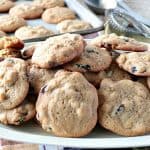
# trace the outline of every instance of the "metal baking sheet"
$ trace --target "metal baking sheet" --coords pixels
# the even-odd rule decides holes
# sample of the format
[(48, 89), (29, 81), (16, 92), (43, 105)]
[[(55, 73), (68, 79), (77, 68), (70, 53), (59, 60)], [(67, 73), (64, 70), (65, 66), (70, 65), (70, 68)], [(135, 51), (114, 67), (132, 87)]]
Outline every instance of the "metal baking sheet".
[[(92, 29), (87, 30), (77, 31), (77, 33), (85, 34), (90, 33), (96, 32), (102, 30), (103, 28), (103, 21), (99, 18), (85, 5), (84, 4), (82, 0), (64, 0), (67, 7), (74, 11), (76, 14), (77, 18), (78, 18), (85, 21), (89, 22), (93, 27)], [(26, 20), (28, 25), (33, 26), (37, 26), (41, 25), (45, 27), (50, 30), (51, 30), (57, 35), (59, 34), (57, 30), (56, 29), (57, 24), (49, 24), (45, 22), (40, 18), (38, 19), (36, 19)], [(16, 4), (23, 3), (31, 3), (31, 1), (16, 1)], [(0, 15), (3, 15), (7, 13), (5, 13), (0, 13)], [(76, 33), (75, 31), (74, 33)]]

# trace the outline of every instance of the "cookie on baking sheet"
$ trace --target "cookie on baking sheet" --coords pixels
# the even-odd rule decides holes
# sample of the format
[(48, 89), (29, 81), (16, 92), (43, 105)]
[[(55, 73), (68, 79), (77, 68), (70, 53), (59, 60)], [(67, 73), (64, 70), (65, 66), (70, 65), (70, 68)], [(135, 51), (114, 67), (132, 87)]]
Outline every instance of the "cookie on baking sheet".
[(64, 0), (34, 0), (34, 5), (37, 5), (45, 9), (46, 9), (58, 6), (63, 7), (64, 5)]
[(76, 18), (75, 14), (71, 9), (64, 7), (53, 7), (55, 8), (50, 8), (44, 11), (43, 15), (42, 13), (42, 18), (45, 22), (50, 23), (56, 24), (64, 20), (70, 19), (74, 19)]
[(150, 77), (147, 78), (147, 83), (150, 90)]
[(15, 125), (19, 125), (23, 124), (23, 123), (28, 121), (32, 119), (35, 115), (36, 114), (35, 109), (35, 105), (36, 104), (32, 103), (33, 102), (29, 100), (28, 97), (27, 97), (24, 102), (15, 108), (8, 110), (6, 110), (0, 111), (0, 123), (8, 125), (8, 124)]
[(26, 25), (26, 21), (22, 18), (20, 18), (16, 16), (7, 15), (4, 15), (0, 16), (0, 23), (1, 21), (0, 26), (0, 30), (6, 32), (13, 32), (17, 29), (21, 27)]
[(127, 136), (133, 136), (142, 135), (150, 132), (150, 108), (150, 93), (146, 87), (143, 84), (129, 80), (111, 81), (113, 80), (108, 79), (104, 79), (101, 83), (101, 85), (99, 91), (99, 97), (100, 105), (98, 114), (99, 116), (99, 123), (105, 128), (111, 131), (120, 135)]
[(0, 49), (5, 49), (10, 48), (17, 49), (21, 49), (25, 46), (24, 45), (23, 41), (17, 38), (18, 37), (10, 36), (12, 37), (8, 36), (3, 36), (5, 37), (1, 37), (0, 40)]
[(6, 58), (11, 57), (20, 58), (21, 56), (21, 51), (19, 50), (14, 49), (10, 48), (6, 48), (8, 49), (1, 49), (0, 52), (0, 58)]
[(132, 74), (139, 76), (150, 76), (150, 51), (145, 51), (147, 52), (139, 52), (125, 53), (120, 55), (117, 59), (117, 63), (119, 64), (120, 68), (122, 68), (127, 71), (131, 73)]
[(102, 80), (106, 78), (109, 78), (114, 81), (117, 81), (125, 79), (131, 79), (131, 76), (125, 71), (119, 68), (117, 64), (114, 61), (107, 70), (106, 68), (106, 70), (95, 73), (93, 72), (86, 72), (83, 74), (88, 81), (94, 85), (94, 86), (99, 87)]
[(104, 48), (99, 48), (95, 46), (87, 45), (85, 49), (81, 55), (80, 58), (77, 58), (75, 59), (71, 62), (70, 62), (64, 66), (65, 69), (73, 71), (85, 72), (89, 71), (94, 72), (98, 72), (104, 70), (110, 66), (112, 59), (110, 53)]
[(26, 96), (28, 92), (29, 84), (27, 78), (26, 71), (27, 67), (25, 61), (21, 59), (17, 58), (7, 58), (0, 62), (0, 111), (4, 109), (11, 109), (15, 107), (21, 103), (24, 99)]
[(0, 31), (0, 37), (6, 36), (6, 33), (2, 31)]
[(135, 40), (135, 39), (122, 36), (117, 36), (116, 34), (112, 33), (113, 34), (103, 35), (96, 38), (91, 41), (91, 44), (95, 45), (99, 47), (104, 47), (111, 50), (118, 50), (133, 51), (138, 51), (136, 52), (144, 51), (148, 50), (148, 46), (140, 42)]
[(77, 72), (70, 72), (60, 71), (55, 77), (55, 78), (51, 80), (41, 89), (36, 105), (37, 116), (36, 116), (41, 125), (44, 130), (58, 136), (69, 137), (79, 137), (87, 135), (95, 126), (97, 121), (97, 115), (98, 99), (97, 92), (94, 86), (89, 83), (83, 76), (83, 75)]
[(13, 16), (17, 16), (25, 19), (32, 19), (39, 18), (43, 12), (43, 8), (32, 4), (33, 3), (22, 3), (20, 4), (19, 4), (10, 9), (9, 14)]
[(33, 26), (35, 27), (29, 26), (26, 26), (22, 27), (16, 30), (15, 35), (17, 37), (23, 40), (35, 38), (40, 37), (48, 36), (54, 34), (53, 32), (47, 29), (43, 26)]
[(58, 24), (57, 25), (57, 30), (61, 33), (69, 32), (73, 32), (83, 30), (91, 29), (92, 27), (88, 22), (80, 20), (65, 20), (63, 21)]
[(42, 86), (43, 86), (53, 78), (56, 72), (56, 70), (43, 69), (38, 67), (35, 65), (30, 65), (28, 68), (28, 74), (27, 72), (30, 85), (33, 87), (35, 93), (38, 94)]
[(14, 6), (14, 2), (13, 2), (10, 0), (0, 0), (0, 12), (5, 12), (9, 11), (10, 8)]
[(68, 34), (70, 33), (58, 36), (48, 38), (44, 43), (36, 47), (32, 57), (32, 62), (38, 65), (39, 67), (44, 68), (50, 68), (55, 67), (61, 65), (70, 61), (81, 54), (83, 52), (85, 44), (85, 42), (82, 36), (77, 34)]

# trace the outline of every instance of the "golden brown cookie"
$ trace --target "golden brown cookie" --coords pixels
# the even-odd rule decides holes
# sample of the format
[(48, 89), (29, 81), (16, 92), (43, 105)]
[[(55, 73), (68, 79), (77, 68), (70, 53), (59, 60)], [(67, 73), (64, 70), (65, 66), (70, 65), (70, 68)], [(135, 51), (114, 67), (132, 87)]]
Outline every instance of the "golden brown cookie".
[(120, 68), (122, 68), (127, 71), (134, 75), (141, 76), (150, 76), (150, 51), (145, 51), (147, 52), (138, 52), (126, 53), (122, 54), (117, 58), (117, 62)]
[(37, 5), (45, 9), (46, 9), (58, 6), (63, 7), (64, 5), (64, 0), (34, 0), (34, 5)]
[(138, 52), (140, 51), (144, 51), (148, 50), (148, 46), (142, 43), (135, 40), (135, 39), (122, 36), (117, 36), (116, 34), (112, 33), (113, 34), (103, 35), (96, 38), (91, 41), (91, 44), (95, 45), (99, 47), (104, 47), (111, 50), (117, 50), (132, 51)]
[(100, 104), (99, 111), (98, 116), (99, 114), (99, 123), (105, 128), (117, 134), (125, 136), (133, 136), (142, 135), (150, 132), (150, 108), (150, 93), (149, 91), (143, 84), (129, 80), (113, 81), (109, 79), (105, 79), (101, 82), (101, 86), (99, 90), (99, 98)]
[(33, 26), (35, 27), (29, 26), (26, 26), (22, 27), (16, 30), (15, 35), (17, 37), (23, 40), (35, 38), (40, 37), (49, 36), (54, 34), (53, 32), (47, 29), (43, 26)]
[(104, 48), (99, 48), (95, 46), (87, 45), (85, 49), (80, 57), (75, 59), (71, 62), (70, 62), (63, 67), (66, 69), (72, 71), (85, 72), (89, 71), (94, 72), (98, 72), (104, 70), (110, 66), (112, 60), (111, 56), (108, 51)]
[(50, 68), (55, 67), (61, 65), (70, 61), (81, 54), (82, 53), (85, 46), (85, 41), (84, 43), (83, 37), (77, 34), (63, 34), (65, 35), (61, 35), (53, 37), (48, 38), (44, 43), (37, 46), (33, 54), (32, 58), (32, 62), (42, 68)]
[(14, 2), (13, 2), (10, 0), (0, 0), (0, 12), (5, 12), (9, 11), (10, 8), (14, 6)]
[(16, 17), (18, 16), (3, 15), (1, 16), (0, 17), (0, 22), (1, 22), (0, 26), (0, 30), (6, 32), (13, 32), (17, 29), (21, 27), (26, 25), (26, 21), (22, 18)]
[(96, 90), (80, 73), (76, 72), (69, 72), (62, 71), (58, 72), (54, 79), (50, 80), (50, 82), (45, 85), (41, 90), (36, 104), (37, 118), (41, 125), (44, 130), (58, 136), (69, 137), (79, 137), (87, 135), (95, 126), (97, 121), (97, 113), (98, 101), (97, 92)]
[(25, 61), (21, 59), (17, 58), (7, 58), (0, 62), (0, 111), (4, 109), (10, 109), (14, 108), (20, 104), (21, 103), (22, 103), (28, 92), (29, 85), (27, 77), (27, 73), (26, 71), (27, 67)]
[(77, 20), (65, 20), (61, 22), (58, 24), (57, 25), (57, 29), (60, 33), (73, 32), (83, 30), (87, 30), (92, 28), (92, 27), (89, 23), (85, 21), (79, 20), (75, 19)]
[(45, 22), (50, 23), (56, 24), (64, 20), (70, 19), (74, 19), (76, 18), (75, 14), (71, 9), (64, 7), (53, 7), (55, 8), (50, 8), (44, 11), (43, 15), (42, 13), (42, 18)]
[(33, 3), (22, 3), (20, 4), (19, 4), (10, 9), (9, 14), (13, 16), (17, 16), (25, 19), (32, 19), (39, 18), (43, 12), (43, 8), (32, 4)]

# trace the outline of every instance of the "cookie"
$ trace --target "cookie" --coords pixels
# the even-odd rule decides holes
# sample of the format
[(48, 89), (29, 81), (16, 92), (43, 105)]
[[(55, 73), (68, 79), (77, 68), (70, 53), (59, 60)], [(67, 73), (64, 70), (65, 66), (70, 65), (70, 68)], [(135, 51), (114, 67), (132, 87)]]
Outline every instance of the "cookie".
[(11, 36), (5, 36), (1, 38), (0, 39), (0, 49), (5, 49), (10, 48), (17, 49), (21, 49), (25, 46), (24, 45), (23, 41), (13, 36), (9, 37)]
[(98, 98), (96, 89), (79, 73), (77, 72), (70, 72), (60, 71), (55, 77), (55, 78), (51, 80), (41, 89), (36, 105), (37, 116), (36, 116), (41, 125), (44, 130), (58, 136), (69, 137), (79, 137), (87, 135), (95, 126), (97, 121), (97, 116)]
[(61, 65), (70, 61), (81, 54), (83, 51), (85, 44), (83, 37), (77, 34), (66, 34), (58, 36), (48, 38), (44, 43), (37, 46), (33, 54), (32, 58), (32, 62), (38, 65), (39, 67), (44, 68), (50, 68), (55, 67)]
[(122, 68), (127, 71), (134, 75), (141, 76), (150, 76), (150, 52), (148, 51), (144, 52), (139, 52), (125, 53), (120, 55), (117, 59), (117, 63), (119, 64), (120, 68)]
[(34, 5), (37, 5), (45, 9), (46, 9), (58, 6), (63, 7), (64, 5), (64, 0), (34, 0)]
[(48, 23), (56, 24), (64, 20), (70, 19), (74, 19), (76, 18), (75, 14), (71, 9), (64, 7), (53, 7), (55, 8), (50, 8), (44, 11), (44, 13), (42, 15), (43, 22), (44, 21)]
[(0, 58), (6, 58), (11, 57), (20, 58), (21, 57), (21, 53), (20, 50), (12, 49), (13, 48), (9, 48), (5, 49), (1, 49), (0, 52)]
[(99, 123), (105, 128), (117, 134), (125, 136), (136, 136), (145, 134), (150, 132), (150, 108), (150, 93), (146, 87), (143, 84), (129, 80), (113, 81), (109, 79), (104, 79), (101, 84), (101, 86), (99, 90), (99, 98), (100, 104), (99, 111), (98, 116), (99, 114)]
[(95, 45), (99, 47), (104, 47), (111, 50), (118, 50), (129, 51), (133, 51), (137, 52), (146, 51), (148, 50), (148, 46), (132, 38), (121, 36), (117, 36), (117, 35), (113, 33), (111, 34), (100, 36), (96, 38), (91, 41), (91, 44)]
[(14, 2), (13, 2), (10, 0), (0, 0), (0, 12), (5, 12), (9, 11), (10, 8), (14, 6)]
[(111, 63), (112, 59), (108, 51), (104, 48), (99, 48), (95, 46), (88, 45), (85, 49), (80, 57), (81, 58), (77, 58), (65, 65), (64, 68), (71, 71), (85, 72), (89, 71), (94, 72), (98, 72), (104, 70), (109, 67), (109, 66)]
[(61, 33), (69, 32), (73, 32), (83, 30), (87, 30), (92, 28), (92, 26), (87, 22), (80, 20), (65, 20), (61, 22), (57, 25), (57, 30)]
[(8, 110), (4, 110), (0, 112), (0, 121), (2, 124), (9, 125), (7, 124), (12, 125), (20, 125), (30, 120), (34, 117), (36, 112), (35, 111), (35, 107), (33, 103), (31, 102), (24, 102), (24, 103), (20, 105), (15, 108)]
[(6, 33), (2, 31), (0, 31), (0, 37), (6, 36)]
[(95, 73), (93, 72), (86, 72), (83, 74), (88, 81), (94, 85), (94, 86), (99, 87), (102, 80), (106, 78), (109, 78), (114, 81), (117, 81), (125, 79), (131, 79), (131, 76), (125, 71), (119, 68), (117, 64), (114, 61), (107, 70), (106, 68), (106, 70)]
[(18, 58), (7, 58), (0, 62), (0, 111), (4, 109), (11, 109), (15, 107), (21, 103), (24, 99), (26, 96), (28, 92), (29, 85), (26, 74), (26, 65), (25, 61)]
[(30, 85), (33, 87), (35, 93), (38, 94), (40, 90), (42, 87), (43, 86), (53, 78), (55, 74), (56, 70), (52, 70), (44, 69), (40, 68), (35, 65), (32, 65), (28, 67), (28, 77)]
[(29, 26), (25, 26), (20, 28), (17, 30), (16, 29), (15, 36), (23, 40), (35, 38), (47, 36), (49, 36), (55, 34), (51, 31), (47, 29), (43, 26), (33, 26), (35, 27)]
[(13, 16), (17, 16), (25, 19), (32, 19), (39, 18), (43, 12), (43, 8), (38, 6), (36, 6), (31, 3), (23, 3), (19, 4), (10, 9), (9, 14)]
[(26, 25), (26, 21), (22, 18), (16, 17), (18, 16), (3, 15), (1, 16), (0, 17), (0, 22), (1, 22), (0, 26), (0, 30), (6, 32), (13, 32), (17, 29), (21, 27)]
[(150, 77), (147, 78), (147, 83), (150, 90)]

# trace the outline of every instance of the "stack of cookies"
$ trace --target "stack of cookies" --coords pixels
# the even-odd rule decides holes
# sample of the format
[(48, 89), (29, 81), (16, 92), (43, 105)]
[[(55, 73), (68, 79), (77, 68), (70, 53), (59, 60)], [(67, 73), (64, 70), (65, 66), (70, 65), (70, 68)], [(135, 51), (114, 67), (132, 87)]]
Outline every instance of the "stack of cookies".
[(13, 2), (10, 0), (1, 0), (0, 3), (0, 13), (9, 13), (6, 15), (7, 14), (0, 16), (0, 23), (1, 21), (0, 28), (0, 36), (4, 36), (7, 33), (14, 33), (16, 37), (17, 37), (23, 40), (39, 37), (49, 36), (55, 34), (54, 32), (48, 29), (43, 26), (30, 26), (30, 21), (28, 24), (28, 20), (38, 19), (41, 18), (40, 23), (43, 21), (48, 24), (55, 24), (56, 26), (57, 33), (73, 32), (81, 30), (91, 29), (92, 27), (88, 22), (77, 19), (75, 12), (74, 12), (70, 9), (64, 6), (65, 5), (64, 0), (35, 0), (32, 2), (25, 2), (17, 3)]
[[(98, 37), (88, 42), (84, 40), (82, 36), (77, 34), (71, 34), (67, 33), (62, 35), (48, 38), (47, 40), (31, 47), (22, 53), (25, 59), (25, 60), (17, 58), (6, 58), (0, 62), (0, 67), (3, 68), (0, 74), (1, 78), (0, 82), (1, 86), (0, 97), (0, 122), (6, 124), (14, 124), (18, 125), (18, 118), (19, 114), (23, 114), (23, 119), (22, 123), (34, 117), (35, 114), (34, 105), (36, 110), (36, 118), (39, 124), (45, 131), (57, 136), (68, 137), (79, 137), (87, 135), (94, 129), (98, 121), (101, 126), (117, 134), (127, 136), (134, 136), (146, 134), (150, 133), (150, 108), (150, 72), (149, 68), (150, 64), (150, 54), (148, 46), (133, 39), (112, 34)], [(31, 92), (37, 100), (32, 101), (33, 97), (31, 98)], [(30, 107), (24, 106), (30, 103), (32, 107), (32, 113)], [(12, 113), (16, 116), (14, 120), (10, 117)], [(26, 113), (21, 111), (26, 110)]]

